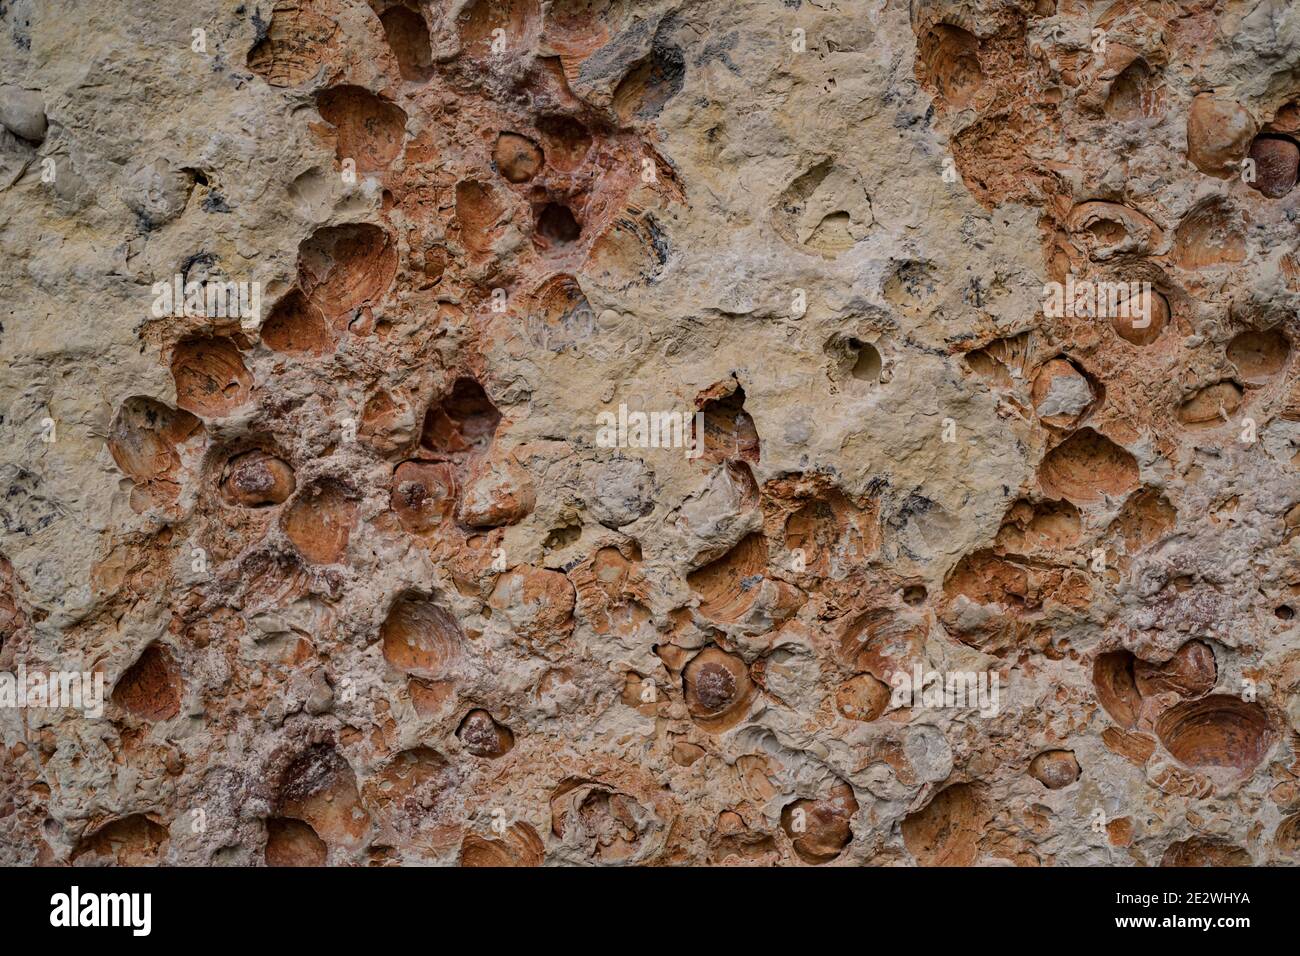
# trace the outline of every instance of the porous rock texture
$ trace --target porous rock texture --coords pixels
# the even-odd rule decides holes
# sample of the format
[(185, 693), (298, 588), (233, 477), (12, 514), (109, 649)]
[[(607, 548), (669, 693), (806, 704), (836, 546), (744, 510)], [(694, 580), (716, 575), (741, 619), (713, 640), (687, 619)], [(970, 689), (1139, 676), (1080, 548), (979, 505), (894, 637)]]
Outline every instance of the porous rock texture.
[[(1300, 12), (1283, 0), (646, 0), (8, 0), (0, 15), (0, 669), (102, 672), (109, 695), (100, 719), (72, 709), (0, 708), (0, 859), (8, 863), (311, 865), (996, 865), (1294, 863), (1300, 853), (1300, 647), (1293, 608), (1300, 599), (1300, 378), (1297, 374)], [(189, 282), (258, 282), (264, 303), (258, 319), (153, 314), (154, 285), (181, 274)], [(1043, 285), (1066, 280), (1148, 282), (1149, 327), (1112, 315), (1048, 316)], [(702, 412), (698, 449), (602, 446), (596, 416), (619, 409)], [(892, 681), (914, 670), (996, 676), (1002, 695), (993, 710), (894, 700)]]

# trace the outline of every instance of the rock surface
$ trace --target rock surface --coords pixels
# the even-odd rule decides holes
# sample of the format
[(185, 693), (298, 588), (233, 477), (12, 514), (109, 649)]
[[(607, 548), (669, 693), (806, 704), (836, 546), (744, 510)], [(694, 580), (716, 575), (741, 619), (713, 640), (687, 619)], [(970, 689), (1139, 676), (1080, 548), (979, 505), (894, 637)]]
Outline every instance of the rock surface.
[[(0, 672), (102, 674), (104, 709), (0, 705), (0, 862), (30, 864), (870, 865), (1293, 864), (1300, 860), (1300, 497), (1299, 244), (1300, 12), (1283, 0), (927, 0), (830, 3), (754, 0), (209, 0), (18, 1), (0, 14)], [(1061, 288), (1089, 290), (1057, 310), (1047, 301)]]

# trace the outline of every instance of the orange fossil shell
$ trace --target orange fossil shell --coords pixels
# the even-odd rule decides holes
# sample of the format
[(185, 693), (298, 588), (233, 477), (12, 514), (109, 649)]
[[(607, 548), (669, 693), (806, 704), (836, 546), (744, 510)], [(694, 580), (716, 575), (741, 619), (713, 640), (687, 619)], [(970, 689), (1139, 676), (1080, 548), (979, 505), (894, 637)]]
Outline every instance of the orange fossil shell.
[(456, 482), (452, 467), (448, 464), (407, 461), (398, 466), (393, 475), (390, 503), (403, 528), (409, 532), (418, 533), (435, 528), (451, 515), (455, 506)]
[(1166, 710), (1155, 723), (1156, 734), (1167, 751), (1183, 765), (1198, 770), (1226, 770), (1237, 776), (1249, 776), (1262, 761), (1278, 738), (1278, 734), (1266, 712), (1259, 704), (1224, 695), (1213, 695), (1196, 700), (1186, 701)]
[(475, 756), (487, 758), (498, 758), (514, 747), (514, 736), (508, 727), (498, 723), (487, 710), (476, 709), (470, 711), (462, 721), (457, 731), (457, 736), (466, 750)]
[(220, 487), (223, 498), (228, 504), (251, 508), (265, 507), (282, 503), (292, 495), (296, 485), (293, 471), (286, 462), (262, 450), (254, 450), (235, 455), (227, 462), (220, 481)]
[(331, 87), (317, 95), (317, 105), (322, 117), (336, 129), (336, 152), (340, 161), (353, 160), (356, 170), (363, 172), (380, 170), (391, 164), (401, 152), (405, 136), (406, 115), (400, 108), (363, 88), (355, 86)]
[(727, 653), (716, 647), (708, 647), (692, 658), (683, 671), (684, 694), (688, 710), (698, 724), (716, 733), (733, 726), (744, 718), (755, 693), (755, 687), (747, 666), (740, 657)]
[(1058, 789), (1068, 786), (1078, 779), (1081, 770), (1073, 752), (1067, 750), (1050, 750), (1036, 755), (1030, 763), (1029, 770), (1031, 775), (1049, 789)]
[(543, 865), (545, 851), (541, 838), (530, 824), (521, 821), (510, 825), (500, 839), (485, 838), (474, 834), (467, 834), (462, 844), (460, 854), (460, 865), (466, 867), (535, 867)]
[(310, 302), (323, 313), (324, 317), (337, 325), (346, 325), (346, 317), (360, 306), (377, 301), (387, 292), (396, 274), (398, 255), (390, 236), (380, 227), (365, 222), (344, 225), (323, 227), (303, 241), (299, 248), (299, 284)]
[(286, 535), (307, 562), (317, 564), (329, 564), (339, 562), (345, 554), (351, 531), (356, 519), (357, 505), (346, 490), (336, 482), (326, 481), (317, 483), (304, 490), (281, 516), (281, 523)]
[(308, 823), (296, 819), (279, 817), (266, 820), (267, 839), (264, 854), (266, 865), (270, 867), (318, 867), (326, 864), (329, 849)]
[(1136, 684), (1134, 655), (1126, 651), (1116, 651), (1099, 655), (1093, 665), (1093, 680), (1099, 702), (1108, 714), (1123, 728), (1131, 728), (1136, 724), (1141, 708), (1141, 694)]
[(1221, 178), (1227, 178), (1237, 172), (1237, 164), (1246, 157), (1256, 132), (1256, 125), (1247, 110), (1235, 102), (1217, 98), (1210, 94), (1203, 94), (1194, 99), (1188, 114), (1187, 127), (1188, 160), (1204, 173)]
[(228, 339), (212, 338), (187, 339), (178, 345), (173, 354), (171, 369), (176, 385), (178, 406), (198, 415), (212, 417), (222, 416), (248, 401), (251, 394), (252, 377), (244, 364), (238, 349)]
[(815, 864), (830, 862), (840, 855), (852, 838), (852, 820), (859, 807), (850, 784), (841, 782), (832, 787), (826, 798), (797, 800), (782, 809), (781, 826), (791, 841), (796, 854), (805, 862)]
[(520, 134), (509, 132), (503, 132), (498, 135), (493, 154), (493, 161), (503, 177), (513, 183), (521, 183), (532, 179), (541, 168), (544, 160), (541, 148), (532, 140)]
[(871, 721), (880, 717), (888, 706), (891, 698), (890, 687), (870, 674), (859, 674), (842, 684), (836, 694), (836, 707), (842, 715), (850, 719), (860, 721)]
[(263, 343), (273, 351), (299, 355), (322, 354), (331, 350), (332, 339), (321, 310), (308, 299), (300, 290), (295, 288), (275, 303), (260, 329), (260, 336)]
[(1076, 504), (1086, 504), (1098, 501), (1104, 496), (1118, 497), (1133, 489), (1138, 484), (1139, 470), (1134, 456), (1095, 430), (1085, 428), (1074, 433), (1050, 451), (1039, 466), (1039, 480), (1045, 494), (1066, 499)]
[(987, 814), (975, 789), (971, 784), (958, 783), (939, 791), (923, 808), (904, 819), (901, 828), (905, 846), (921, 866), (968, 866), (974, 863), (979, 851), (979, 842)]
[(179, 670), (169, 650), (161, 644), (154, 643), (149, 645), (118, 680), (112, 691), (112, 702), (127, 712), (152, 722), (166, 720), (176, 715), (180, 708), (182, 688)]
[(325, 844), (351, 848), (360, 846), (369, 828), (369, 817), (361, 804), (352, 768), (334, 746), (323, 742), (309, 747), (283, 769), (279, 777), (276, 793), (276, 811), (278, 816), (300, 820), (309, 825)]
[(248, 68), (265, 79), (273, 86), (286, 87), (302, 84), (314, 76), (324, 63), (339, 28), (337, 23), (328, 14), (315, 10), (313, 4), (297, 0), (275, 0), (266, 34), (249, 52), (247, 62)]
[(380, 630), (384, 657), (391, 666), (402, 672), (425, 678), (440, 679), (452, 676), (461, 652), (463, 636), (456, 618), (429, 598), (409, 591), (394, 601)]
[(114, 820), (101, 826), (94, 832), (80, 841), (72, 855), (74, 862), (87, 857), (95, 865), (137, 866), (159, 865), (163, 862), (169, 843), (169, 833), (166, 827), (145, 814), (135, 814)]

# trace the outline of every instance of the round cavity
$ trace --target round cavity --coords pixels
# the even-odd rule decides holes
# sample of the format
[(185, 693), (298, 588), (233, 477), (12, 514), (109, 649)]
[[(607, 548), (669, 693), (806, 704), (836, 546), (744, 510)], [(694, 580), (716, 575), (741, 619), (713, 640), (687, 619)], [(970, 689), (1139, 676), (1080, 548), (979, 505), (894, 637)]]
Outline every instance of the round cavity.
[(1156, 734), (1170, 754), (1186, 766), (1197, 768), (1227, 768), (1244, 775), (1254, 770), (1262, 761), (1275, 739), (1275, 732), (1261, 705), (1225, 695), (1215, 695), (1201, 699), (1185, 702), (1167, 710), (1156, 723)]
[(852, 377), (858, 380), (870, 382), (880, 382), (882, 367), (882, 360), (879, 352), (873, 345), (855, 340), (850, 340), (850, 345), (856, 356), (856, 361), (851, 371)]
[(578, 239), (581, 233), (581, 227), (569, 207), (553, 202), (545, 205), (538, 214), (537, 223), (537, 235), (553, 244), (565, 245)]

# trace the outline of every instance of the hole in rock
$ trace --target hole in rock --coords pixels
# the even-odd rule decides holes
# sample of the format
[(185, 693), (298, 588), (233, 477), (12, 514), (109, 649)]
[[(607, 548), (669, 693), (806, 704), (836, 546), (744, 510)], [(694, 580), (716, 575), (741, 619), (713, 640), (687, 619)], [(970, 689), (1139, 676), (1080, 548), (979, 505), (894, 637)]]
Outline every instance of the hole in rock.
[(1117, 534), (1124, 543), (1127, 554), (1133, 555), (1157, 542), (1175, 526), (1177, 519), (1177, 511), (1158, 489), (1147, 488), (1131, 496), (1108, 529), (1108, 534)]
[(280, 87), (296, 86), (312, 78), (324, 63), (331, 43), (339, 28), (330, 16), (316, 11), (311, 4), (287, 0), (276, 0), (271, 12), (270, 23), (262, 37), (249, 52), (246, 62), (250, 70), (264, 78), (270, 85)]
[(910, 673), (914, 662), (921, 660), (929, 629), (923, 617), (881, 609), (874, 609), (850, 616), (839, 631), (837, 655), (844, 664), (856, 672), (865, 672), (887, 682), (895, 672), (903, 671)]
[(1079, 537), (1082, 519), (1079, 510), (1069, 502), (1059, 501), (1032, 502), (1019, 498), (1007, 511), (994, 543), (995, 548), (1003, 553), (1028, 554), (1037, 551), (1061, 551), (1075, 543)]
[(723, 556), (688, 575), (688, 585), (700, 597), (700, 611), (710, 618), (721, 621), (735, 621), (744, 615), (755, 599), (757, 589), (764, 579), (768, 562), (767, 544), (763, 534), (756, 532), (749, 535)]
[(492, 52), (492, 42), (500, 35), (493, 32), (499, 29), (504, 32), (506, 55), (521, 53), (526, 47), (524, 42), (539, 16), (538, 0), (478, 0), (463, 8), (457, 16), (457, 30), (462, 44), (473, 59), (480, 60), (489, 58)]
[(1171, 658), (1161, 663), (1154, 663), (1138, 659), (1134, 663), (1133, 671), (1138, 692), (1144, 697), (1170, 693), (1187, 698), (1201, 697), (1212, 690), (1217, 680), (1217, 663), (1212, 649), (1205, 643), (1195, 640), (1184, 643)]
[[(744, 389), (738, 385), (729, 394), (707, 400), (701, 408), (703, 415), (703, 459), (715, 463), (737, 459), (756, 463), (759, 459), (760, 441), (754, 420), (744, 408), (745, 396)], [(694, 440), (698, 442), (701, 436), (694, 435)]]
[(1163, 88), (1158, 76), (1142, 57), (1138, 57), (1113, 80), (1103, 109), (1106, 115), (1121, 121), (1127, 121), (1160, 115), (1163, 110)]
[(578, 239), (581, 233), (581, 227), (569, 207), (554, 202), (544, 205), (537, 216), (537, 235), (545, 240), (547, 244), (565, 245)]
[(1180, 268), (1190, 271), (1243, 262), (1247, 258), (1242, 215), (1236, 207), (1220, 198), (1216, 197), (1200, 203), (1187, 214), (1177, 226), (1172, 254), (1174, 261)]
[(1099, 405), (1102, 388), (1074, 362), (1065, 356), (1059, 356), (1044, 364), (1035, 375), (1031, 388), (1031, 400), (1041, 422), (1052, 427), (1070, 427), (1077, 424)]
[(944, 585), (944, 594), (950, 601), (960, 596), (978, 604), (997, 605), (1016, 610), (1028, 609), (1030, 601), (1029, 573), (1025, 566), (999, 556), (990, 549), (980, 549), (962, 557), (954, 567)]
[(876, 383), (880, 381), (882, 366), (882, 360), (879, 352), (873, 345), (861, 342), (852, 338), (849, 343), (856, 356), (854, 364), (851, 371), (852, 377), (858, 380)]
[(1030, 356), (1030, 346), (1028, 333), (996, 340), (983, 348), (971, 351), (964, 356), (965, 363), (973, 372), (992, 386), (1003, 388), (1016, 387), (1029, 368)]
[(978, 54), (979, 42), (973, 34), (959, 27), (947, 24), (939, 24), (924, 37), (918, 47), (917, 64), (918, 72), (924, 72), (948, 104), (959, 109), (971, 105), (985, 81)]
[(406, 115), (399, 107), (361, 87), (340, 85), (321, 92), (317, 97), (317, 107), (322, 117), (336, 129), (336, 154), (339, 160), (352, 159), (358, 171), (367, 172), (385, 169), (401, 153), (405, 137)]
[(75, 862), (89, 856), (92, 865), (141, 866), (155, 866), (161, 862), (169, 842), (169, 830), (143, 814), (135, 814), (109, 822), (80, 842), (71, 857)]
[(824, 215), (805, 242), (807, 246), (825, 254), (832, 254), (841, 252), (853, 246), (856, 241), (851, 230), (853, 223), (852, 215), (847, 211), (840, 210)]
[(1225, 695), (1213, 695), (1198, 700), (1186, 701), (1165, 711), (1155, 723), (1156, 733), (1166, 750), (1180, 762), (1194, 769), (1228, 769), (1240, 776), (1248, 775), (1261, 763), (1276, 738), (1276, 733), (1263, 708), (1258, 704)]
[(832, 488), (807, 501), (785, 520), (784, 542), (787, 553), (801, 552), (803, 570), (816, 575), (830, 574), (834, 577), (865, 560), (874, 541), (869, 538), (871, 532), (861, 521), (863, 512), (837, 488)]
[(330, 742), (313, 744), (289, 763), (279, 775), (274, 808), (275, 816), (295, 819), (307, 823), (324, 843), (358, 847), (369, 826), (369, 817), (360, 801), (354, 772), (348, 762)]
[(970, 866), (977, 858), (979, 841), (986, 817), (974, 788), (970, 784), (959, 783), (938, 792), (925, 807), (905, 818), (900, 825), (904, 844), (920, 866)]
[(457, 736), (467, 751), (476, 756), (492, 759), (502, 756), (514, 746), (514, 737), (510, 729), (496, 722), (488, 711), (476, 708), (468, 713), (457, 730)]
[(614, 92), (612, 105), (621, 122), (626, 124), (635, 119), (653, 120), (683, 87), (685, 79), (685, 57), (681, 49), (656, 38), (649, 55), (633, 66), (619, 83)]
[(1194, 837), (1189, 839), (1171, 844), (1163, 855), (1160, 863), (1161, 867), (1244, 867), (1253, 865), (1252, 859), (1246, 850), (1221, 841), (1200, 837)]
[(834, 860), (852, 840), (851, 822), (859, 807), (850, 784), (840, 781), (835, 784), (825, 798), (797, 800), (783, 808), (781, 814), (781, 826), (791, 841), (796, 854), (805, 862), (816, 865)]
[(175, 410), (150, 398), (137, 395), (123, 402), (111, 428), (108, 446), (114, 461), (124, 473), (140, 483), (173, 478), (181, 461), (174, 447), (183, 442), (202, 427), (198, 419), (188, 412)]
[(574, 118), (566, 116), (548, 116), (538, 120), (537, 127), (545, 143), (547, 160), (555, 169), (566, 172), (573, 170), (581, 164), (590, 150), (594, 139), (585, 126)]
[(465, 867), (536, 867), (542, 865), (545, 855), (544, 844), (534, 828), (527, 823), (518, 822), (510, 826), (501, 840), (485, 838), (474, 834), (467, 834), (462, 843), (460, 854), (460, 866)]
[(431, 77), (433, 61), (428, 27), (422, 15), (416, 10), (404, 5), (397, 5), (390, 8), (380, 15), (380, 21), (390, 48), (398, 64), (401, 76), (407, 81), (422, 81)]
[(579, 61), (609, 40), (610, 26), (614, 21), (614, 7), (617, 0), (550, 0), (546, 8), (545, 39), (550, 47), (564, 57), (572, 57)]
[(1290, 856), (1300, 855), (1300, 813), (1294, 813), (1284, 818), (1277, 828), (1274, 835), (1274, 844), (1279, 851)]
[(437, 458), (450, 460), (459, 464), (471, 455), (483, 452), (490, 446), (501, 419), (501, 415), (480, 384), (472, 378), (459, 378), (454, 384), (450, 393), (427, 411), (421, 433), (420, 447)]
[(1135, 657), (1128, 651), (1120, 650), (1099, 655), (1093, 665), (1093, 681), (1098, 700), (1113, 720), (1123, 728), (1132, 728), (1136, 723), (1138, 714), (1141, 708), (1141, 695), (1137, 686), (1135, 674)]
[(1241, 386), (1232, 381), (1222, 381), (1205, 387), (1199, 390), (1181, 404), (1177, 411), (1178, 421), (1191, 428), (1213, 428), (1224, 424), (1229, 421), (1242, 405), (1244, 396)]
[(669, 258), (670, 246), (668, 239), (651, 212), (630, 208), (624, 214), (617, 216), (593, 242), (585, 273), (598, 283), (610, 287), (625, 289), (635, 284), (642, 284), (654, 281), (661, 273)]
[(456, 216), (461, 244), (475, 257), (481, 257), (489, 254), (499, 231), (498, 226), (503, 210), (492, 190), (483, 184), (472, 180), (465, 180), (457, 183), (455, 192)]
[(551, 529), (543, 543), (543, 551), (548, 552), (561, 550), (575, 543), (580, 539), (582, 531), (582, 525), (566, 525)]

